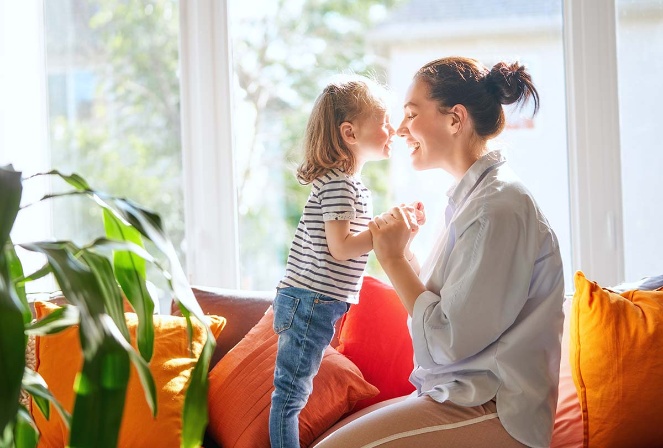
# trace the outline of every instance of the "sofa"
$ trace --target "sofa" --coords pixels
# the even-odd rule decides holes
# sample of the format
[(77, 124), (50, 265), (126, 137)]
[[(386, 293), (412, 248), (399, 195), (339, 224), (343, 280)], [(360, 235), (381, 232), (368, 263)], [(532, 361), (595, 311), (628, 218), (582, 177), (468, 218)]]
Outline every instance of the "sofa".
[[(630, 284), (628, 289), (604, 288), (577, 272), (574, 279), (575, 293), (564, 300), (565, 315), (558, 403), (552, 447), (663, 447), (663, 349), (663, 289), (649, 291), (663, 284), (663, 280)], [(412, 350), (406, 326), (407, 317), (393, 288), (377, 279), (366, 276), (359, 302), (338, 323), (335, 338), (327, 350), (310, 399), (301, 416), (300, 433), (303, 446), (312, 446), (330, 427), (342, 425), (344, 419), (358, 411), (368, 412), (371, 406), (383, 400), (410, 393), (413, 389), (407, 378), (412, 366)], [(205, 314), (224, 321), (217, 328), (217, 345), (210, 364), (209, 421), (203, 444), (205, 448), (222, 447), (268, 447), (267, 420), (276, 338), (271, 329), (271, 305), (274, 295), (273, 291), (248, 291), (202, 287), (192, 289)], [(164, 432), (163, 437), (177, 447), (177, 431), (172, 429), (176, 418), (152, 433)], [(154, 446), (143, 441), (126, 442), (126, 446)], [(169, 318), (178, 319), (179, 309), (173, 304)], [(145, 422), (134, 422), (136, 426), (145, 432)], [(42, 353), (49, 353), (49, 348), (41, 347)], [(45, 442), (39, 446), (58, 446)]]

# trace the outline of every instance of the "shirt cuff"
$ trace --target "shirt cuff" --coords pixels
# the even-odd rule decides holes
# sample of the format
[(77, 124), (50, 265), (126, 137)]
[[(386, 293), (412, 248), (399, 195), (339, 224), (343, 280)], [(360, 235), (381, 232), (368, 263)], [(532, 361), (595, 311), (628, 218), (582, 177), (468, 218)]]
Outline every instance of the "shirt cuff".
[(350, 220), (355, 219), (356, 215), (356, 213), (351, 211), (346, 211), (348, 212), (336, 212), (324, 213), (323, 216), (323, 221), (344, 220)]

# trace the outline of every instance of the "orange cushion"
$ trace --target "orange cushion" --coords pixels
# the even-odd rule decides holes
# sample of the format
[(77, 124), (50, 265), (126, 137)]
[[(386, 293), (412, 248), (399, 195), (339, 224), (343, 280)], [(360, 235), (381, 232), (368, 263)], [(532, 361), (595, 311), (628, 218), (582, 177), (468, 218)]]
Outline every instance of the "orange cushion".
[[(181, 419), (187, 382), (206, 339), (206, 333), (202, 325), (195, 319), (190, 320), (194, 326), (193, 337), (193, 350), (194, 358), (190, 357), (186, 329), (186, 320), (182, 317), (163, 315), (154, 315), (155, 334), (154, 339), (154, 351), (150, 366), (157, 390), (157, 416), (153, 420), (136, 370), (132, 363), (118, 447), (180, 447), (182, 423)], [(51, 391), (70, 413), (73, 409), (75, 395), (73, 389), (74, 380), (83, 363), (77, 327), (54, 335), (38, 337), (35, 344), (36, 356), (36, 369), (48, 384)], [(56, 411), (52, 410), (50, 420), (46, 420), (36, 406), (32, 406), (34, 419), (41, 434), (39, 447), (65, 447), (69, 437), (67, 428)], [(36, 318), (40, 319), (59, 307), (47, 302), (35, 302)], [(225, 317), (208, 316), (212, 333), (218, 336), (225, 325)], [(138, 319), (135, 313), (124, 313), (134, 346)]]
[(617, 294), (601, 287), (597, 283), (587, 280), (581, 271), (575, 274), (575, 290), (571, 319), (571, 367), (582, 409), (584, 442), (584, 447), (647, 447), (660, 446), (663, 442), (663, 356), (663, 290), (651, 291), (633, 290)]
[(355, 363), (360, 369), (366, 380), (378, 388), (380, 393), (374, 397), (360, 401), (352, 411), (355, 412), (372, 404), (411, 393), (416, 389), (408, 380), (413, 368), (413, 346), (407, 325), (408, 314), (393, 288), (377, 279), (366, 275), (361, 289), (359, 303), (351, 306), (349, 311), (342, 319), (340, 326), (338, 351)]
[[(209, 420), (208, 431), (222, 447), (246, 448), (269, 447), (269, 415), (278, 337), (273, 330), (273, 311), (271, 306), (262, 318), (236, 346), (220, 360), (210, 373), (209, 379), (210, 383), (208, 399), (209, 409)], [(329, 346), (325, 352), (318, 374), (314, 378), (313, 391), (307, 404), (300, 415), (300, 442), (302, 446), (307, 446), (353, 407), (357, 401), (373, 396), (379, 392), (376, 388), (364, 380), (360, 371), (353, 363)]]

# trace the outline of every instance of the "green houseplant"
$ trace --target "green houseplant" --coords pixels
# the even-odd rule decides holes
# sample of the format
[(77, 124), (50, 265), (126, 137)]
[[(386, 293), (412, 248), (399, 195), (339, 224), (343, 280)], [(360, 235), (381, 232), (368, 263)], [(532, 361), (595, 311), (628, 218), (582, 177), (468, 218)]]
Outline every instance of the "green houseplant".
[[(48, 418), (52, 408), (59, 412), (70, 429), (69, 447), (113, 447), (117, 445), (131, 363), (137, 368), (148, 405), (154, 414), (158, 413), (155, 385), (148, 366), (153, 351), (154, 329), (152, 318), (154, 303), (146, 288), (146, 264), (151, 263), (163, 274), (187, 322), (191, 335), (191, 316), (205, 323), (202, 311), (197, 303), (171, 243), (166, 236), (159, 216), (126, 199), (114, 197), (92, 189), (86, 181), (76, 174), (65, 175), (57, 171), (38, 174), (62, 179), (72, 188), (68, 192), (44, 196), (42, 200), (52, 200), (60, 196), (83, 195), (95, 201), (103, 210), (105, 234), (81, 247), (70, 241), (42, 241), (20, 244), (22, 248), (43, 254), (47, 261), (42, 268), (32, 273), (26, 273), (9, 234), (21, 209), (23, 183), (29, 181), (10, 166), (0, 168), (0, 300), (0, 447), (36, 447), (38, 434), (30, 413), (18, 400), (22, 389), (28, 392), (39, 410)], [(58, 332), (77, 324), (84, 359), (75, 391), (76, 397), (73, 411), (70, 416), (48, 391), (48, 386), (37, 373), (26, 367), (25, 352), (28, 335), (42, 336)], [(207, 326), (207, 341), (189, 380), (182, 418), (182, 447), (200, 447), (207, 420), (207, 371), (216, 340)], [(52, 274), (68, 304), (38, 322), (33, 322), (25, 287), (26, 283)], [(138, 315), (137, 351), (132, 348), (123, 312), (125, 297)], [(142, 244), (148, 240), (162, 253), (167, 262), (161, 264)]]

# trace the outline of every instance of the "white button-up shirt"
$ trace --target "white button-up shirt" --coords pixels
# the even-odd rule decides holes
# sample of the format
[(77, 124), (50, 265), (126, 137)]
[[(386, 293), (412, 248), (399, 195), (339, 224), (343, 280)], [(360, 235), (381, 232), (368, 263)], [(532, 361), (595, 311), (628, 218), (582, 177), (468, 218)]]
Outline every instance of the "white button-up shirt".
[(505, 429), (518, 441), (532, 447), (547, 447), (550, 443), (556, 406), (563, 316), (562, 307), (564, 295), (562, 263), (556, 236), (531, 195), (510, 169), (500, 151), (492, 151), (475, 162), (458, 184), (449, 191), (449, 205), (446, 216), (447, 225), (440, 233), (431, 255), (422, 267), (421, 278), (428, 289), (417, 298), (409, 325), (415, 349), (415, 368), (410, 378), (420, 394), (426, 394), (441, 402), (448, 400), (461, 405), (474, 406), (482, 404), (496, 397), (498, 415)]

